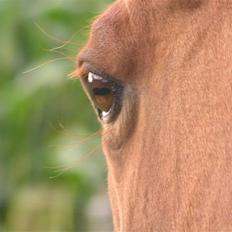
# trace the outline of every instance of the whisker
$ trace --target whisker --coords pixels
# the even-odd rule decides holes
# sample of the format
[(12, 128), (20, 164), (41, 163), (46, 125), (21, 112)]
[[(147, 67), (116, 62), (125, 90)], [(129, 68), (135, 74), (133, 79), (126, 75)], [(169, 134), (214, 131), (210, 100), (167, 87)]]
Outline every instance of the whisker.
[[(102, 148), (101, 147), (100, 144), (97, 144), (93, 150), (92, 150), (88, 153), (86, 154), (88, 155), (82, 155), (82, 159), (77, 160), (80, 161), (87, 156), (87, 157), (92, 154), (92, 153), (98, 149)], [(82, 142), (85, 140), (89, 139), (97, 135), (101, 132), (101, 129), (99, 130), (94, 133), (90, 135), (86, 138), (81, 141)], [(57, 169), (61, 169), (64, 167), (60, 166), (49, 166), (45, 168)], [(106, 135), (106, 132), (104, 132), (104, 135)]]
[(62, 55), (63, 57), (69, 59), (67, 60), (75, 61), (76, 59), (76, 57), (66, 56), (66, 54), (60, 51), (54, 50), (48, 49), (50, 50), (45, 49), (45, 51), (46, 51), (58, 54), (58, 55)]
[[(76, 34), (77, 32), (74, 33), (69, 40), (65, 41), (62, 40), (57, 38), (50, 34), (41, 27), (38, 23), (34, 22), (35, 26), (45, 35), (52, 40), (62, 44), (63, 45), (59, 46), (61, 48), (69, 44), (75, 45), (76, 47), (76, 44), (71, 42)], [(55, 50), (60, 48), (57, 48), (59, 47), (53, 49), (55, 49)]]
[(102, 130), (103, 129), (99, 129), (99, 130), (95, 132), (90, 135), (89, 135), (83, 139), (77, 142), (80, 144), (82, 144), (92, 138), (98, 135), (100, 135), (100, 134)]
[[(86, 143), (97, 136), (100, 136), (101, 134), (102, 128), (101, 128), (94, 132), (87, 135), (85, 134), (80, 134), (69, 132), (69, 131), (65, 129), (64, 125), (59, 121), (57, 121), (58, 127), (60, 128), (55, 127), (54, 124), (50, 124), (52, 128), (58, 132), (59, 132), (61, 128), (63, 134), (68, 136), (68, 138), (75, 139), (75, 141), (67, 144), (62, 145), (64, 147), (75, 147), (75, 149), (77, 144), (78, 146), (84, 143)], [(57, 148), (61, 145), (48, 145), (48, 147), (55, 148)]]
[[(81, 145), (87, 142), (91, 139), (92, 139), (97, 136), (100, 135), (101, 131), (102, 130), (99, 130), (93, 133), (78, 141), (71, 143), (63, 145), (61, 146), (64, 147), (69, 148), (73, 150), (74, 148), (76, 149)], [(51, 145), (48, 147), (56, 148), (60, 146), (57, 145)], [(75, 136), (74, 138), (76, 138)]]
[[(66, 129), (62, 122), (58, 119), (57, 119), (56, 123), (51, 123), (49, 124), (53, 130), (57, 133), (61, 133), (65, 136), (67, 136), (72, 139), (78, 140), (78, 139), (82, 140), (78, 143), (83, 143), (83, 140), (85, 140), (85, 142), (96, 136), (101, 134), (102, 128), (100, 128), (97, 130), (93, 132), (86, 134), (86, 132), (78, 133), (78, 131), (76, 132), (70, 131), (67, 127)], [(48, 147), (58, 147), (58, 145), (54, 145), (50, 144), (52, 145), (48, 145)], [(75, 144), (77, 143), (76, 141)], [(62, 129), (62, 133), (61, 131)]]
[[(64, 42), (64, 44), (62, 44), (62, 45), (55, 47), (54, 48), (50, 49), (50, 51), (55, 51), (65, 47), (66, 46), (70, 44), (72, 44), (71, 41), (73, 40), (73, 38), (70, 39), (71, 39)], [(74, 37), (73, 35), (72, 37)], [(73, 45), (74, 45), (74, 44)], [(76, 45), (75, 46), (76, 46)]]
[(88, 158), (94, 154), (98, 149), (100, 149), (99, 145), (98, 145), (93, 148), (95, 149), (93, 149), (86, 154), (85, 155), (81, 155), (81, 157), (75, 162), (74, 163), (74, 164), (68, 167), (64, 167), (64, 165), (62, 168), (62, 166), (59, 168), (60, 170), (55, 171), (59, 173), (58, 174), (54, 176), (51, 176), (50, 179), (54, 179), (63, 175), (65, 172), (70, 170), (74, 168), (74, 166), (75, 168), (77, 164), (83, 161), (87, 158)]
[(49, 64), (53, 63), (57, 61), (66, 60), (68, 60), (68, 57), (62, 57), (60, 58), (56, 58), (52, 60), (48, 61), (37, 66), (28, 70), (24, 71), (23, 74), (27, 74), (31, 72), (35, 71)]

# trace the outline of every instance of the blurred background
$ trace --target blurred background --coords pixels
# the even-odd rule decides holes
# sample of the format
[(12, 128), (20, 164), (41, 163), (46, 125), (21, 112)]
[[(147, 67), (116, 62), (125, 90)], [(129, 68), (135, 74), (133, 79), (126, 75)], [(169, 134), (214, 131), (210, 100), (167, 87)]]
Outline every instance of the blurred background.
[(101, 149), (99, 132), (100, 128), (93, 111), (78, 81), (69, 80), (68, 75), (75, 69), (75, 57), (79, 49), (85, 43), (88, 33), (90, 24), (96, 15), (100, 13), (113, 0), (0, 0), (0, 121), (0, 231), (18, 232), (31, 231), (29, 232), (88, 231), (98, 232), (112, 231), (111, 214), (107, 197), (107, 188), (106, 165)]

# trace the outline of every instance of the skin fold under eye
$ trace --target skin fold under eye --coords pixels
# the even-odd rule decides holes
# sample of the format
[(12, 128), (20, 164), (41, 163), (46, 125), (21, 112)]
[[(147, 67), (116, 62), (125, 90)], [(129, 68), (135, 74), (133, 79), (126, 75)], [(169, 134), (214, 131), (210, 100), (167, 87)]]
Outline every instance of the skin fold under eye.
[(109, 123), (113, 121), (117, 116), (119, 113), (121, 109), (122, 101), (122, 89), (123, 91), (122, 85), (121, 85), (115, 81), (107, 78), (104, 78), (98, 75), (91, 72), (89, 72), (87, 77), (85, 77), (83, 83), (86, 90), (91, 99), (99, 117), (101, 121), (105, 123)]

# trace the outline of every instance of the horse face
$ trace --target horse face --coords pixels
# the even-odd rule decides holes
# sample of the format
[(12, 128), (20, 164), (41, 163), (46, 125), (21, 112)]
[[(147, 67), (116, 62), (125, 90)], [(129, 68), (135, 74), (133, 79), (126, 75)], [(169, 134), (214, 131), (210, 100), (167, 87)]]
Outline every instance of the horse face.
[[(81, 81), (92, 103), (103, 128), (102, 139), (107, 161), (109, 174), (109, 190), (114, 219), (115, 229), (119, 231), (167, 231), (192, 229), (193, 230), (210, 230), (210, 226), (220, 229), (223, 224), (228, 224), (231, 207), (222, 200), (216, 202), (220, 187), (220, 179), (224, 172), (222, 168), (227, 156), (232, 149), (229, 142), (232, 135), (231, 124), (231, 68), (231, 56), (232, 52), (231, 39), (231, 9), (229, 1), (203, 0), (142, 0), (118, 0), (93, 23), (88, 42), (78, 56), (79, 67), (76, 73), (81, 77)], [(228, 174), (224, 180), (228, 185), (222, 190), (229, 202), (231, 179)], [(220, 210), (219, 221), (210, 220), (216, 216), (216, 210)], [(211, 189), (217, 189), (208, 198), (207, 193)], [(213, 177), (208, 182), (207, 177)]]
[[(86, 46), (80, 53), (78, 57), (79, 65), (79, 71), (83, 77), (82, 82), (93, 104), (99, 119), (103, 127), (103, 146), (106, 152), (110, 156), (125, 157), (127, 152), (124, 152), (129, 141), (137, 131), (138, 120), (139, 108), (145, 109), (149, 105), (151, 100), (146, 93), (152, 88), (154, 72), (154, 60), (155, 44), (153, 27), (155, 23), (152, 13), (144, 7), (142, 2), (136, 5), (131, 1), (117, 1), (93, 23), (89, 40)], [(96, 91), (96, 85), (106, 89), (108, 88), (108, 95), (96, 97), (92, 90)], [(109, 105), (104, 112), (101, 107), (105, 108), (104, 103), (99, 105), (100, 101), (104, 102), (104, 98)], [(90, 72), (91, 83), (88, 83), (87, 77)], [(141, 121), (140, 128), (146, 123)]]

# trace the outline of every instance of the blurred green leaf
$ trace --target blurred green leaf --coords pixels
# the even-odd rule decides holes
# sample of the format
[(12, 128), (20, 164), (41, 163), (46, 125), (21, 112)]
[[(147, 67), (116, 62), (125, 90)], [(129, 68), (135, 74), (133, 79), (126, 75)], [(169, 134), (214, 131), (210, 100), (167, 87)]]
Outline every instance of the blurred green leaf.
[[(101, 188), (106, 185), (105, 165), (100, 146), (99, 136), (87, 137), (100, 129), (94, 113), (78, 81), (71, 81), (67, 76), (75, 67), (75, 57), (87, 37), (89, 25), (93, 18), (112, 0), (33, 0), (0, 0), (0, 13), (1, 17), (0, 24), (1, 31), (0, 42), (0, 69), (1, 73), (0, 84), (0, 214), (0, 230), (18, 228), (33, 228), (34, 223), (34, 231), (41, 226), (47, 226), (48, 232), (51, 228), (61, 231), (67, 231), (63, 225), (53, 227), (47, 219), (52, 218), (50, 210), (46, 211), (47, 218), (38, 217), (38, 222), (29, 223), (31, 219), (27, 212), (44, 212), (36, 207), (30, 209), (30, 193), (31, 199), (43, 197), (42, 202), (47, 200), (47, 195), (55, 194), (54, 200), (62, 201), (62, 197), (70, 195), (70, 201), (67, 201), (73, 214), (70, 231), (82, 231), (87, 228), (85, 216), (85, 209), (90, 198)], [(65, 205), (57, 203), (57, 207), (66, 210)], [(22, 202), (25, 206), (28, 211), (23, 211), (20, 206)], [(77, 215), (80, 220), (75, 222)]]

